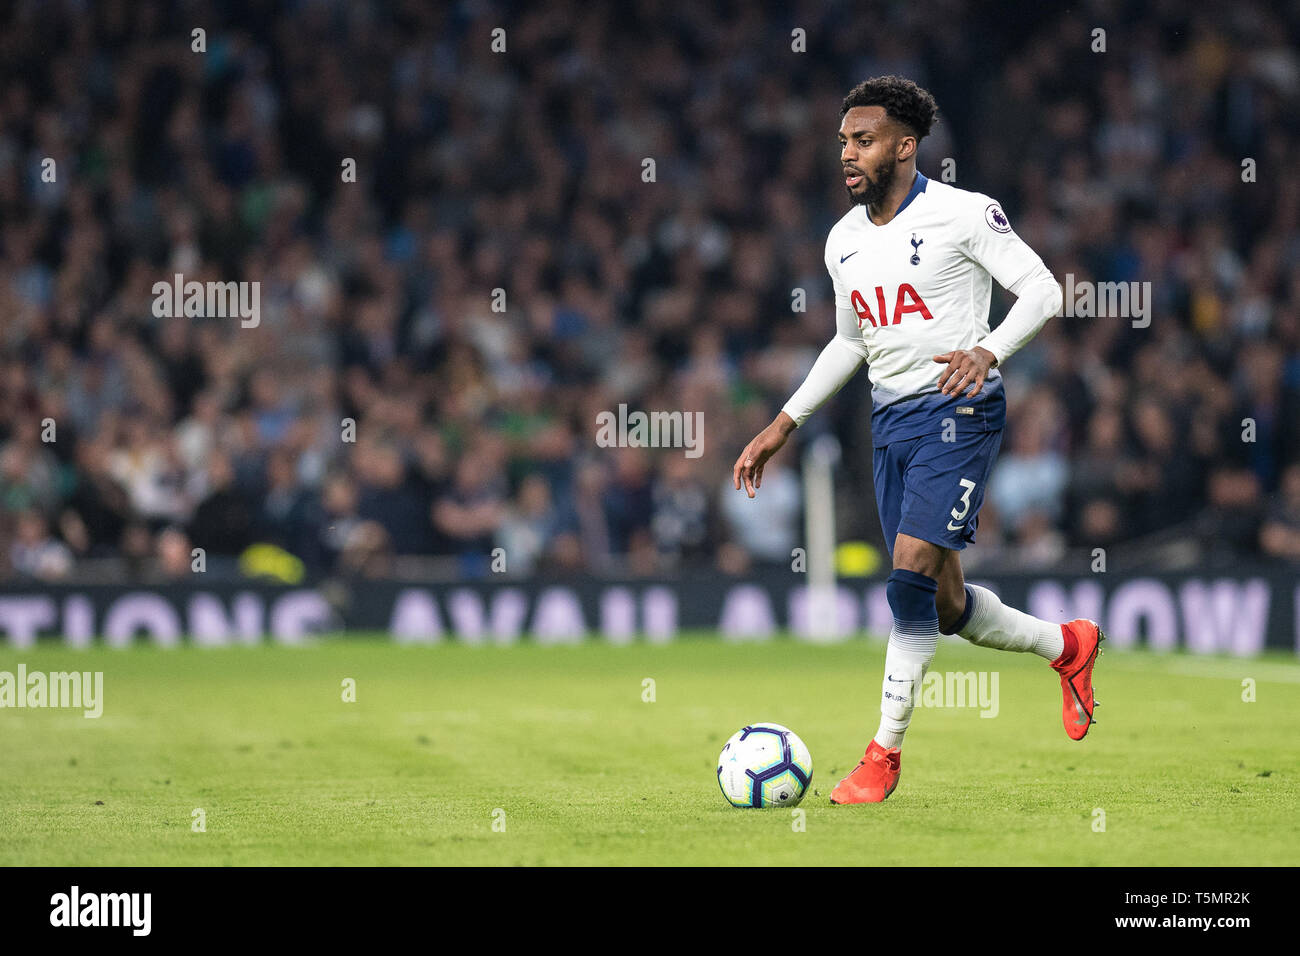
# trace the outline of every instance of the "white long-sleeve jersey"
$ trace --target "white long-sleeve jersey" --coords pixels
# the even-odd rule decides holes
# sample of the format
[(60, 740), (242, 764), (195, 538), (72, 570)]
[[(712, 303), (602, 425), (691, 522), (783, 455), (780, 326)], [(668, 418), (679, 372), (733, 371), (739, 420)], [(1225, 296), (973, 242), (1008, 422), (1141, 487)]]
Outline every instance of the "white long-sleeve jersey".
[[(992, 369), (979, 396), (940, 396), (937, 383), (944, 366), (932, 360), (938, 354), (980, 346), (994, 354), (1000, 366), (1062, 308), (1062, 290), (1041, 259), (1012, 229), (999, 204), (988, 196), (930, 180), (918, 172), (910, 192), (889, 224), (878, 226), (869, 219), (865, 206), (856, 205), (829, 232), (824, 256), (835, 293), (837, 333), (818, 358), (806, 379), (783, 408), (800, 425), (847, 382), (864, 362), (868, 363), (873, 399), (873, 443), (877, 446), (926, 433), (949, 415), (960, 415), (962, 423), (993, 431), (1005, 423), (1005, 398), (997, 368)], [(1019, 298), (998, 328), (991, 333), (988, 320), (992, 278)]]

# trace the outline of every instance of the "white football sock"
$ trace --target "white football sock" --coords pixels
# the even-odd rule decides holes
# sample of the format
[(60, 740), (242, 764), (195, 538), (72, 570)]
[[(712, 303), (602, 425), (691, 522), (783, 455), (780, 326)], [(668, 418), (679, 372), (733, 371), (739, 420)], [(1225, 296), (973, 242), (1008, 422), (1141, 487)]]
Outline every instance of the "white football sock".
[(937, 622), (932, 636), (916, 634), (900, 635), (896, 627), (891, 633), (887, 650), (885, 672), (882, 687), (881, 721), (874, 740), (885, 748), (900, 747), (913, 712), (915, 696), (921, 690), (921, 683), (935, 655), (938, 634)]
[(958, 632), (961, 637), (979, 646), (1019, 652), (1030, 651), (1050, 661), (1056, 660), (1064, 652), (1064, 640), (1060, 625), (1044, 621), (1002, 603), (992, 591), (976, 585), (966, 584), (974, 599), (974, 607), (968, 621)]

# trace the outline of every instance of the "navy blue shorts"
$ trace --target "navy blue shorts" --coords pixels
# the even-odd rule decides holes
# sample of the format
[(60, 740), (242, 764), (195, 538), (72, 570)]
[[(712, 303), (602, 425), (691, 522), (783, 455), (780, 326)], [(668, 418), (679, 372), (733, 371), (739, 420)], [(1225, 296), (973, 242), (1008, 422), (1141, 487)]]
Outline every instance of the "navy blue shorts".
[(976, 519), (984, 499), (988, 478), (1001, 444), (1003, 430), (959, 433), (948, 443), (935, 433), (898, 441), (873, 449), (873, 467), (876, 499), (885, 541), (892, 556), (897, 533), (903, 533), (949, 549), (960, 551), (975, 540)]

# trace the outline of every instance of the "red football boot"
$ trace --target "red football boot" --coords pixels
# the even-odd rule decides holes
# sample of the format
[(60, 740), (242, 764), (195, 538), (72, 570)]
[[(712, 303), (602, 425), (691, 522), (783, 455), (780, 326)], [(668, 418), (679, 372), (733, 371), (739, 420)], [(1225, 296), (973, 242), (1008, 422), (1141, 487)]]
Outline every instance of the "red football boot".
[[(1092, 672), (1101, 642), (1106, 638), (1097, 623), (1087, 619), (1078, 619), (1061, 625), (1067, 650), (1051, 666), (1060, 676), (1063, 697), (1062, 720), (1068, 736), (1074, 740), (1081, 740), (1095, 721), (1094, 714), (1096, 704), (1092, 682)], [(1068, 656), (1073, 637), (1074, 653)]]
[(896, 788), (900, 773), (901, 753), (897, 747), (886, 750), (873, 739), (869, 745), (862, 760), (852, 772), (837, 784), (831, 794), (830, 800), (832, 804), (847, 804), (883, 802)]

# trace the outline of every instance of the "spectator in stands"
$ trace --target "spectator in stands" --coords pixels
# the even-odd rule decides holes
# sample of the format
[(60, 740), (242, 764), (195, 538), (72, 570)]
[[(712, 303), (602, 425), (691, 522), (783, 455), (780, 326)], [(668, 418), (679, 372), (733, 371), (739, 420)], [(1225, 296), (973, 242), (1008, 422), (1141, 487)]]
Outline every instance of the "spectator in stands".
[(768, 463), (762, 477), (762, 492), (753, 499), (735, 492), (730, 475), (720, 484), (720, 503), (726, 529), (725, 539), (742, 550), (740, 557), (733, 551), (726, 553), (725, 570), (739, 571), (748, 565), (745, 555), (759, 565), (790, 568), (793, 560), (792, 550), (802, 539), (800, 520), (802, 512), (802, 499), (799, 481), (793, 469), (786, 464), (774, 461)]
[(9, 563), (16, 573), (31, 578), (47, 581), (58, 580), (67, 577), (72, 568), (73, 556), (69, 548), (51, 534), (46, 520), (38, 511), (26, 510), (17, 516), (14, 540), (10, 548)]
[(255, 515), (247, 497), (236, 488), (234, 471), (229, 456), (217, 450), (208, 459), (206, 474), (206, 492), (196, 508), (188, 529), (195, 546), (202, 547), (211, 558), (221, 557), (235, 558), (256, 539), (257, 528)]
[(559, 517), (553, 503), (550, 488), (545, 479), (539, 474), (532, 474), (525, 477), (495, 532), (495, 544), (504, 551), (506, 572), (513, 574), (532, 574), (536, 569), (538, 564), (550, 550), (559, 528)]
[(452, 484), (432, 505), (432, 521), (439, 531), (452, 545), (460, 555), (480, 558), (485, 563), (490, 552), (494, 535), (505, 516), (506, 510), (504, 482), (493, 472), (492, 460), (488, 453), (480, 450), (467, 454), (457, 463)]
[(1293, 464), (1284, 469), (1279, 492), (1268, 503), (1260, 534), (1259, 545), (1264, 555), (1293, 562), (1300, 561), (1300, 464)]

